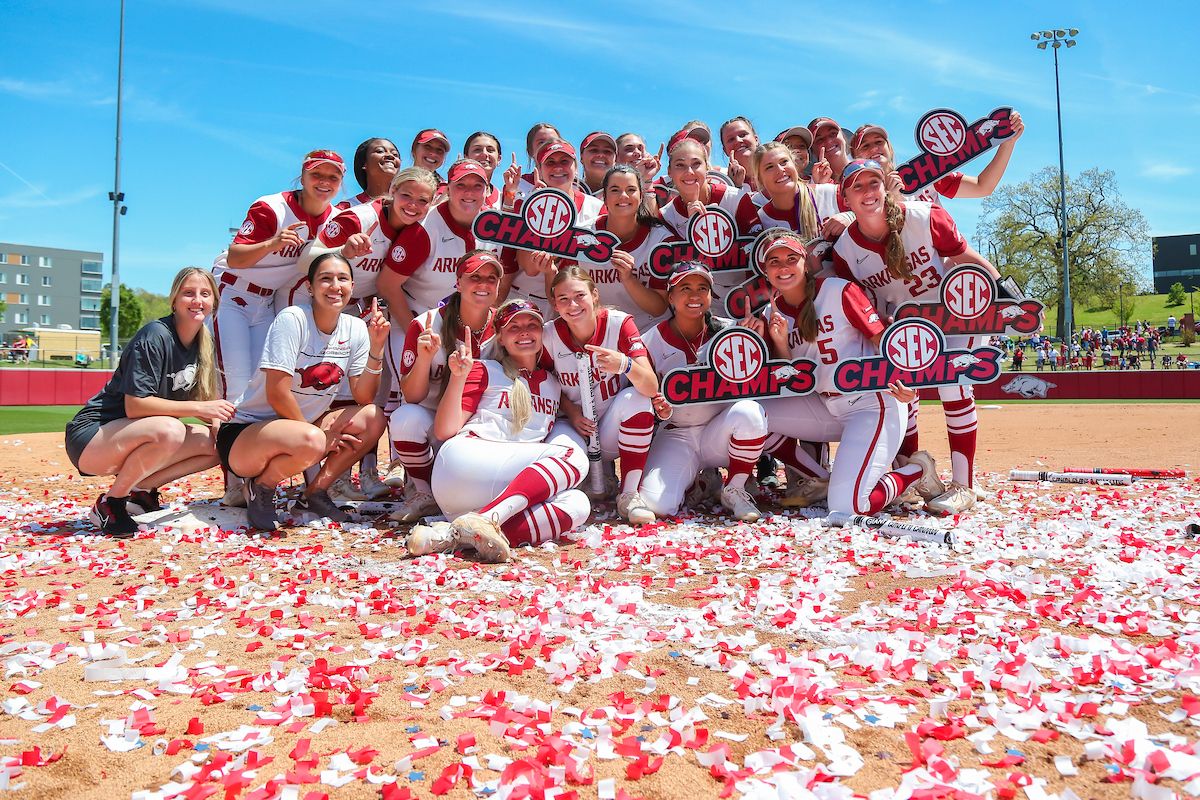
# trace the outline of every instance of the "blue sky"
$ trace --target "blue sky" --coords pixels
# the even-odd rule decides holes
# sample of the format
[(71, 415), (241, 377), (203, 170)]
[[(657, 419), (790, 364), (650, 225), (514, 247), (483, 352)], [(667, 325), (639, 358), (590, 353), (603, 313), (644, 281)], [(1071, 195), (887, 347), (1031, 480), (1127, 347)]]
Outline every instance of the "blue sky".
[[(505, 164), (533, 121), (551, 120), (576, 144), (591, 129), (642, 132), (652, 148), (694, 116), (715, 126), (737, 113), (750, 117), (764, 136), (826, 114), (852, 129), (865, 121), (886, 125), (903, 156), (911, 155), (911, 130), (924, 110), (947, 105), (972, 120), (1003, 104), (1021, 110), (1027, 127), (1005, 179), (1018, 180), (1057, 160), (1052, 57), (1034, 48), (1029, 32), (1055, 26), (1080, 27), (1079, 47), (1061, 53), (1067, 171), (1098, 166), (1114, 170), (1127, 203), (1144, 211), (1155, 236), (1200, 230), (1200, 217), (1190, 203), (1198, 173), (1193, 153), (1200, 112), (1194, 37), (1200, 14), (1190, 2), (1154, 3), (1150, 13), (1133, 14), (1127, 4), (900, 2), (819, 7), (798, 3), (620, 2), (600, 6), (537, 2), (510, 11), (497, 2), (410, 3), (211, 0), (131, 0), (127, 3), (122, 184), (130, 211), (121, 226), (122, 282), (162, 292), (179, 266), (211, 263), (255, 197), (291, 187), (306, 149), (331, 146), (347, 157), (369, 135), (393, 137), (408, 164), (407, 144), (418, 129), (435, 125), (450, 134), (455, 153), (468, 133), (483, 127), (502, 138)], [(8, 0), (0, 33), (0, 108), (6, 121), (0, 159), (0, 240), (104, 252), (110, 266), (118, 4), (115, 0), (56, 3)], [(962, 200), (948, 204), (965, 233), (973, 234), (980, 201)]]

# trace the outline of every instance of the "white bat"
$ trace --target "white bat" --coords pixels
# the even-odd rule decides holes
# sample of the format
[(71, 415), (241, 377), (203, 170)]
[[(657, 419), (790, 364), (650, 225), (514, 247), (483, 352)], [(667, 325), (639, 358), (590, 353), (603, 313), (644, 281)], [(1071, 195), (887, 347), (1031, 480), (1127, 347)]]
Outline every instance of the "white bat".
[(941, 529), (894, 521), (885, 518), (839, 512), (830, 512), (825, 521), (825, 525), (840, 527), (853, 526), (875, 531), (885, 536), (908, 538), (916, 541), (943, 544), (953, 546), (957, 541), (952, 529)]
[(594, 428), (587, 442), (587, 455), (589, 466), (587, 479), (589, 489), (594, 496), (601, 497), (606, 493), (598, 431), (598, 422), (595, 411), (594, 388), (590, 354), (586, 352), (577, 353), (577, 370), (580, 395), (580, 406), (584, 417), (593, 423)]
[(1076, 483), (1109, 484), (1128, 485), (1132, 483), (1132, 476), (1128, 474), (1099, 474), (1077, 473), (1064, 473), (1048, 471), (1036, 471), (1010, 470), (1010, 480), (1017, 481), (1045, 481), (1059, 483)]

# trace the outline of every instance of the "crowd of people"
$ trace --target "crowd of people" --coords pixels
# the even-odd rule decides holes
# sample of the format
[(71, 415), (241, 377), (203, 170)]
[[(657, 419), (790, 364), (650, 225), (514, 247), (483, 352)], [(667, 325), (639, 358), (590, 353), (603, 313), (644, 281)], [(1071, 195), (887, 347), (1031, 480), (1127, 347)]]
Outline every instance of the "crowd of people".
[(1130, 325), (1124, 325), (1111, 329), (1104, 327), (1097, 329), (1086, 327), (1072, 335), (1070, 343), (1039, 334), (1017, 340), (1004, 337), (993, 337), (993, 344), (1006, 349), (1013, 371), (1023, 371), (1026, 366), (1032, 366), (1035, 371), (1084, 370), (1102, 369), (1123, 370), (1186, 368), (1190, 361), (1185, 354), (1167, 355), (1162, 352), (1164, 333), (1146, 321), (1138, 321)]
[[(1013, 130), (977, 176), (953, 172), (910, 197), (902, 193), (890, 134), (878, 125), (862, 125), (851, 135), (828, 116), (764, 139), (746, 117), (733, 117), (713, 132), (699, 120), (687, 123), (654, 153), (640, 134), (589, 133), (576, 149), (552, 123), (534, 124), (523, 142), (528, 169), (489, 132), (474, 132), (452, 159), (450, 138), (434, 128), (418, 132), (405, 155), (386, 137), (364, 140), (348, 164), (331, 149), (306, 154), (297, 187), (255, 199), (232, 242), (209, 270), (183, 269), (170, 290), (171, 315), (147, 324), (129, 344), (110, 382), (67, 427), (67, 453), (82, 474), (115, 476), (91, 514), (105, 534), (130, 537), (138, 529), (132, 514), (161, 508), (160, 487), (183, 475), (220, 464), (226, 476), (224, 504), (245, 507), (249, 526), (268, 531), (280, 525), (277, 486), (303, 474), (295, 509), (346, 521), (345, 502), (391, 495), (398, 503), (390, 518), (400, 524), (444, 516), (450, 525), (414, 525), (405, 542), (413, 554), (471, 548), (487, 561), (504, 561), (516, 545), (554, 540), (587, 520), (593, 503), (614, 500), (618, 515), (635, 526), (714, 505), (741, 522), (760, 519), (752, 482), (775, 478), (777, 460), (788, 475), (784, 506), (825, 503), (831, 511), (868, 515), (900, 503), (953, 515), (973, 507), (977, 418), (970, 386), (940, 387), (951, 454), (948, 484), (918, 442), (916, 392), (902, 384), (850, 396), (839, 392), (832, 375), (845, 358), (879, 355), (880, 334), (900, 302), (937, 302), (941, 275), (960, 262), (992, 266), (962, 238), (943, 200), (985, 197), (997, 187), (1023, 125), (1014, 113)], [(708, 364), (713, 338), (732, 325), (757, 331), (774, 357), (814, 361), (816, 390), (808, 395), (673, 407), (661, 394), (660, 379), (674, 367)], [(741, 235), (765, 234), (757, 260), (773, 296), (762, 312), (731, 320), (720, 315), (727, 293), (750, 277), (747, 270), (712, 270), (697, 261), (679, 261), (667, 277), (649, 267), (650, 252), (660, 243), (683, 240), (690, 218), (713, 205), (729, 211)], [(518, 212), (533, 190), (558, 188), (573, 201), (577, 227), (609, 232), (620, 242), (608, 262), (594, 264), (478, 240), (472, 224), (485, 209)], [(387, 435), (390, 471), (376, 464), (379, 438)], [(338, 203), (347, 171), (362, 191)], [(969, 337), (948, 337), (951, 348), (981, 343)]]

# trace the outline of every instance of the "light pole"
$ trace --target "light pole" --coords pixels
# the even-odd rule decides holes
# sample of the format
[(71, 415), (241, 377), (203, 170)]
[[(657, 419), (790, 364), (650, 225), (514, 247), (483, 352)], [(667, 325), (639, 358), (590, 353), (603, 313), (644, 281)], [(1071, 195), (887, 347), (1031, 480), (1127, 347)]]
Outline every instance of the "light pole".
[(122, 100), (124, 17), (125, 1), (121, 0), (120, 10), (115, 144), (114, 191), (109, 193), (109, 198), (113, 203), (113, 217), (112, 276), (110, 302), (110, 364), (114, 369), (117, 364), (120, 292), (119, 263), (119, 218), (126, 213), (126, 207), (123, 203), (124, 195), (120, 189), (121, 104)]
[(1120, 327), (1124, 327), (1125, 323), (1125, 314), (1123, 294), (1126, 283), (1122, 281), (1119, 285), (1119, 321)]
[(1060, 171), (1061, 233), (1061, 241), (1063, 280), (1062, 317), (1064, 330), (1059, 333), (1066, 341), (1070, 341), (1073, 324), (1073, 319), (1070, 289), (1068, 239), (1068, 219), (1066, 198), (1061, 109), (1061, 96), (1059, 79), (1058, 50), (1065, 45), (1068, 49), (1076, 45), (1075, 37), (1080, 33), (1077, 28), (1046, 30), (1032, 33), (1030, 37), (1036, 44), (1038, 50), (1045, 50), (1049, 44), (1054, 56), (1056, 98)]

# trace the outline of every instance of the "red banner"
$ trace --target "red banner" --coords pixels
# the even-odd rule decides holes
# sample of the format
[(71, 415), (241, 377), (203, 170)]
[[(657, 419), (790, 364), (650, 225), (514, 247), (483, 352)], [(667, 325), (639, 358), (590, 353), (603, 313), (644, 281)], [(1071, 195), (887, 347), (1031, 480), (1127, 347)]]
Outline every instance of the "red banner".
[(112, 374), (110, 370), (58, 369), (18, 369), (0, 368), (0, 406), (49, 405), (82, 405), (101, 390)]
[[(1200, 399), (1200, 370), (1082, 371), (1005, 372), (994, 382), (973, 387), (977, 400), (1052, 399), (1066, 400), (1087, 399), (1133, 400), (1152, 399)], [(936, 399), (936, 391), (922, 390), (922, 398)]]

